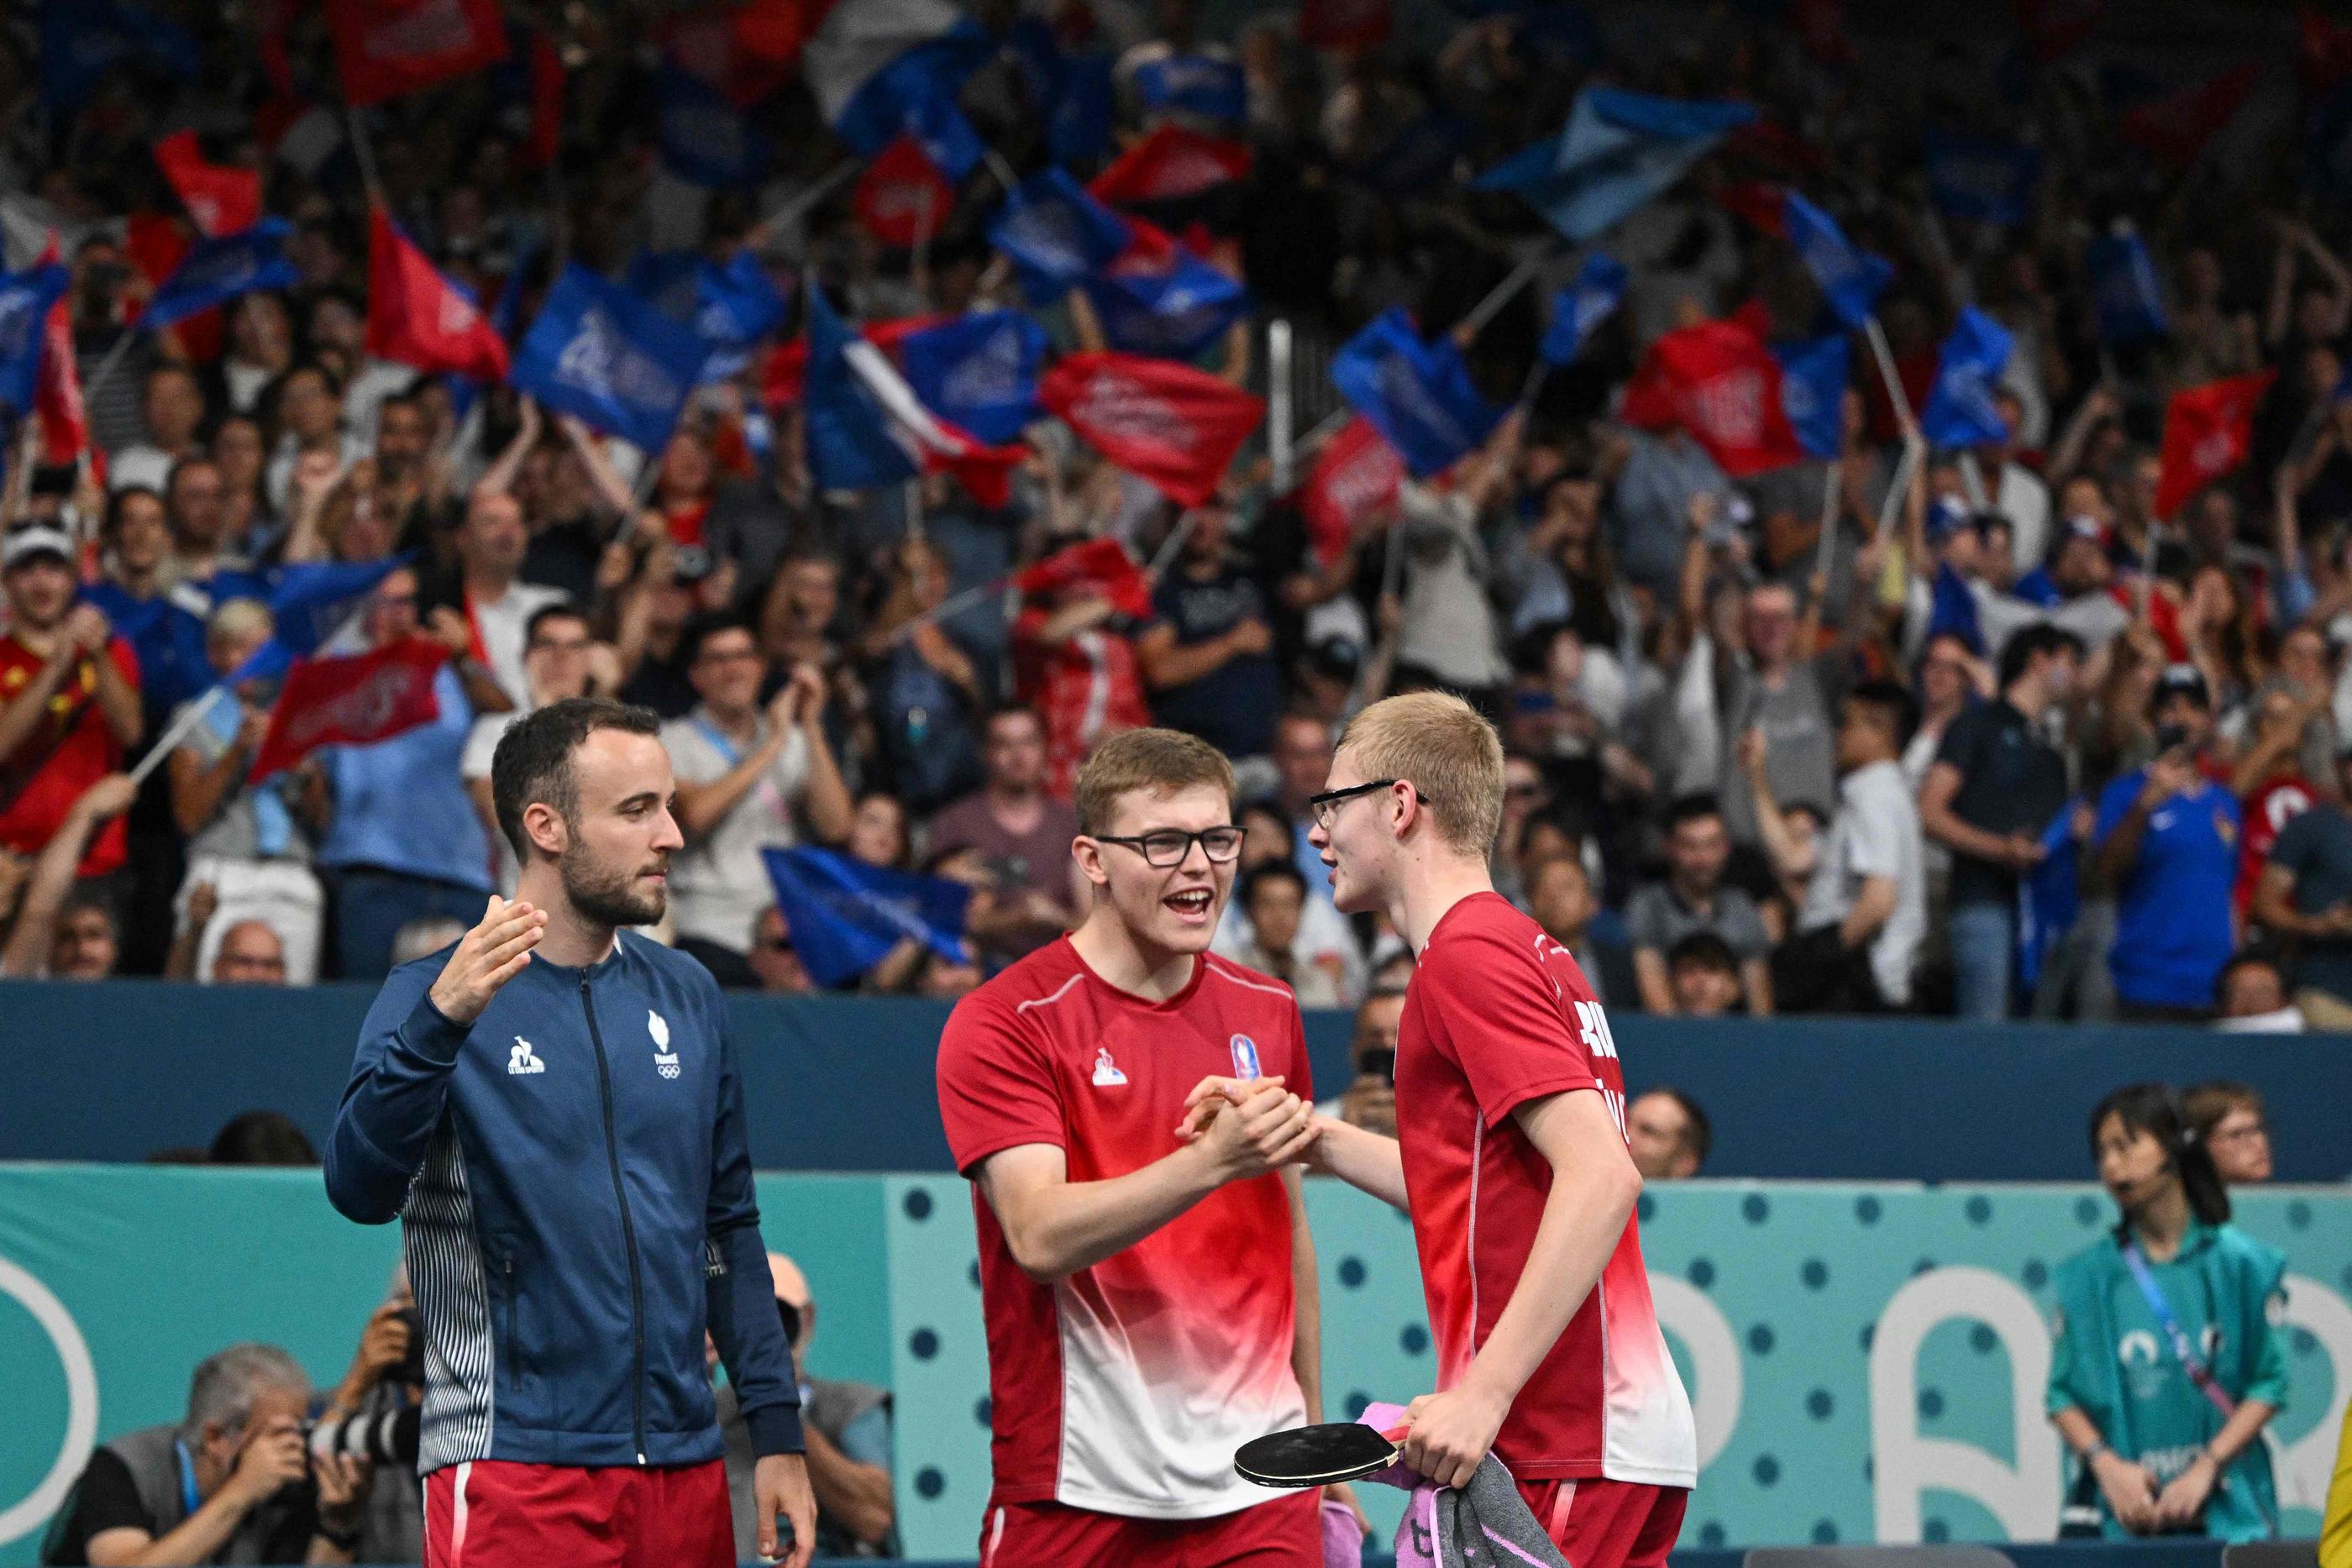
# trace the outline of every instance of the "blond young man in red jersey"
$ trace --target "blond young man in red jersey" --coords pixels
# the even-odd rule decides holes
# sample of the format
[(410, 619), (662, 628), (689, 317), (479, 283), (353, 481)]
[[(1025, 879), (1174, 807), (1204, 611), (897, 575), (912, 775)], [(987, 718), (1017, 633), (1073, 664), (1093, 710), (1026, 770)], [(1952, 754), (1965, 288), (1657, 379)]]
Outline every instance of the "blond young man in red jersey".
[[(1074, 858), (1094, 891), (1078, 929), (1021, 960), (959, 1003), (941, 1039), (937, 1077), (943, 1121), (958, 1166), (972, 1182), (991, 1375), (993, 1488), (981, 1527), (982, 1568), (1321, 1568), (1321, 1526), (1314, 1493), (1268, 1498), (1234, 1473), (1233, 1452), (1253, 1437), (1320, 1418), (1317, 1279), (1296, 1166), (1313, 1139), (1311, 1086), (1299, 1011), (1286, 988), (1207, 952), (1240, 852), (1228, 762), (1197, 737), (1148, 727), (1106, 740), (1078, 775)], [(1187, 1122), (1194, 1095), (1219, 1097), (1220, 1112), (1196, 1134)]]
[(1490, 1449), (1510, 1470), (1538, 1519), (1576, 1568), (1655, 1568), (1674, 1543), (1696, 1476), (1696, 1442), (1689, 1404), (1657, 1324), (1633, 1215), (1641, 1183), (1625, 1144), (1623, 1078), (1604, 1016), (1573, 956), (1491, 888), (1487, 867), (1504, 796), (1502, 747), (1494, 728), (1457, 697), (1419, 692), (1375, 703), (1349, 724), (1313, 813), (1311, 839), (1332, 871), (1334, 901), (1343, 912), (1382, 909), (1418, 955), (1400, 1028), (1396, 1068), (1397, 1140), (1318, 1116), (1316, 1163), (1412, 1215), (1439, 1364), (1438, 1391), (1412, 1401), (1404, 1459), (1442, 1485), (1464, 1485)]

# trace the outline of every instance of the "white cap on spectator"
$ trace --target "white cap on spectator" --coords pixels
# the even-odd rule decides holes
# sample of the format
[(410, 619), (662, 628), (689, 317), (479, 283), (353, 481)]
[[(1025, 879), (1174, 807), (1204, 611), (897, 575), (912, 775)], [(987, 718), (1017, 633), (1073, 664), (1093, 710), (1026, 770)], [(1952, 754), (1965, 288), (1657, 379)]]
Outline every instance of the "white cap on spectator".
[(64, 529), (43, 524), (30, 524), (12, 529), (5, 535), (5, 544), (0, 546), (0, 569), (11, 569), (37, 555), (48, 553), (69, 564), (74, 560), (75, 551), (72, 538)]

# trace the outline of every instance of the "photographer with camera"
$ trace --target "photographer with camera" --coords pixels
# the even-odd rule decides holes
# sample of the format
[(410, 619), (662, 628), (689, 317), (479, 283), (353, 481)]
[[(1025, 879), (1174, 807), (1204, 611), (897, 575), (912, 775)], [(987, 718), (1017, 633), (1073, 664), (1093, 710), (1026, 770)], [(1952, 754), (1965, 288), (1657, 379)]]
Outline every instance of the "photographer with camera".
[(359, 1561), (369, 1563), (418, 1563), (423, 1557), (423, 1496), (416, 1470), (424, 1379), (424, 1343), (404, 1263), (395, 1266), (385, 1300), (370, 1314), (348, 1371), (317, 1419), (312, 1438), (313, 1451), (350, 1454), (373, 1462), (373, 1478), (362, 1490), (357, 1521)]
[(312, 1396), (308, 1376), (288, 1354), (274, 1346), (246, 1343), (217, 1352), (195, 1369), (185, 1420), (134, 1431), (99, 1447), (57, 1517), (40, 1558), (44, 1563), (146, 1568), (217, 1563), (343, 1564), (355, 1562), (358, 1506), (371, 1472), (366, 1460), (346, 1454), (312, 1457), (302, 1419)]

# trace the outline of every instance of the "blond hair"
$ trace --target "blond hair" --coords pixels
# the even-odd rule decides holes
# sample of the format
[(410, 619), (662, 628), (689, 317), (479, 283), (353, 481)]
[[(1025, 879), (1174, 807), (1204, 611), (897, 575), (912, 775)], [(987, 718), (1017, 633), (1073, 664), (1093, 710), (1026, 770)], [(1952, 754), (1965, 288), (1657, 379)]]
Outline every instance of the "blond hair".
[(1461, 698), (1444, 692), (1423, 691), (1389, 697), (1368, 706), (1349, 722), (1339, 743), (1368, 779), (1391, 779), (1411, 781), (1420, 792), (1442, 839), (1455, 850), (1482, 856), (1489, 853), (1499, 829), (1504, 794), (1503, 747), (1496, 728)]
[(1076, 783), (1076, 808), (1080, 832), (1097, 836), (1110, 829), (1119, 797), (1139, 789), (1164, 796), (1195, 786), (1213, 786), (1222, 790), (1230, 801), (1235, 787), (1232, 765), (1220, 751), (1197, 737), (1166, 728), (1142, 727), (1121, 732), (1104, 740), (1082, 767)]

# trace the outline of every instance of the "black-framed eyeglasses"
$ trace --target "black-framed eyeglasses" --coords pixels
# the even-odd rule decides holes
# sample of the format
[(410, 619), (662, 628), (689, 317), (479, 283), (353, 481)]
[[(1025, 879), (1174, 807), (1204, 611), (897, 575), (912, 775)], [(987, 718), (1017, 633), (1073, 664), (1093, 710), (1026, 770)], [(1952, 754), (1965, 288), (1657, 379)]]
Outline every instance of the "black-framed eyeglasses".
[(1243, 829), (1226, 824), (1193, 832), (1170, 829), (1133, 836), (1089, 835), (1100, 842), (1121, 844), (1137, 850), (1150, 866), (1165, 870), (1180, 866), (1188, 857), (1194, 843), (1198, 842), (1209, 862), (1221, 864), (1236, 861), (1245, 836)]
[[(1339, 806), (1354, 798), (1391, 788), (1399, 783), (1411, 781), (1396, 779), (1385, 779), (1312, 795), (1307, 803), (1309, 814), (1318, 826), (1328, 832)], [(1432, 799), (1415, 785), (1416, 798), (1424, 805), (1433, 804)]]

